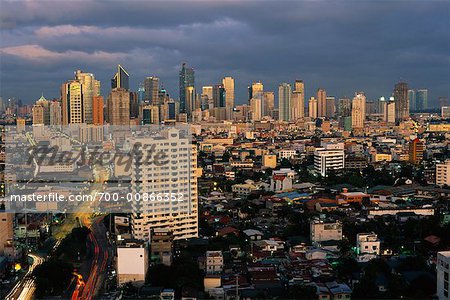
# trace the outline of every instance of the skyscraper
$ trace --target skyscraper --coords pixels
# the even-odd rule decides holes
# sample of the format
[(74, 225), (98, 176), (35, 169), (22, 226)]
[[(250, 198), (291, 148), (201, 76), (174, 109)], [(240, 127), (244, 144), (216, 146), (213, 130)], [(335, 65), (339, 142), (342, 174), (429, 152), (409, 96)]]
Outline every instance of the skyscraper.
[(340, 98), (339, 100), (338, 109), (338, 113), (340, 117), (347, 117), (351, 116), (351, 105), (352, 101), (350, 98), (346, 98)]
[(292, 94), (292, 120), (295, 121), (299, 119), (304, 117), (304, 84), (302, 80), (296, 80), (294, 86), (294, 90)]
[(103, 96), (94, 96), (93, 99), (93, 112), (92, 110), (93, 118), (93, 124), (96, 125), (103, 125), (104, 121), (104, 113), (103, 109), (104, 103)]
[(130, 145), (141, 144), (140, 149), (156, 149), (172, 154), (167, 158), (171, 165), (161, 167), (145, 157), (146, 151), (142, 150), (141, 154), (133, 156), (133, 162), (131, 168), (131, 188), (133, 193), (159, 195), (182, 198), (182, 201), (137, 201), (133, 204), (132, 225), (132, 232), (135, 239), (148, 240), (151, 228), (168, 228), (173, 231), (174, 239), (182, 239), (198, 237), (198, 206), (197, 183), (197, 147), (191, 144), (188, 136), (182, 136), (177, 129), (171, 128), (161, 133), (161, 137), (137, 136), (129, 139)]
[(223, 85), (219, 84), (217, 84), (213, 86), (213, 99), (214, 107), (226, 107), (226, 91)]
[(418, 89), (416, 92), (416, 111), (422, 111), (427, 109), (428, 107), (428, 89)]
[(32, 109), (33, 124), (50, 125), (50, 102), (42, 95), (36, 102)]
[(258, 81), (259, 82), (253, 82), (251, 86), (248, 87), (248, 101), (254, 97), (258, 94), (262, 94), (264, 90), (264, 88), (262, 82)]
[(75, 74), (75, 79), (81, 83), (82, 91), (83, 112), (84, 116), (84, 123), (91, 124), (93, 123), (92, 111), (93, 99), (94, 96), (100, 96), (100, 81), (96, 80), (92, 73), (87, 73), (80, 71), (82, 70), (77, 70)]
[(291, 89), (291, 85), (287, 83), (283, 83), (279, 85), (278, 95), (279, 103), (279, 120), (284, 121), (290, 121), (291, 119), (291, 97), (292, 93)]
[(408, 87), (407, 83), (401, 81), (395, 85), (394, 92), (394, 97), (396, 102), (395, 106), (396, 112), (396, 121), (401, 121), (407, 119), (409, 116), (409, 108), (408, 91)]
[(326, 115), (326, 93), (325, 89), (321, 88), (320, 87), (317, 91), (318, 110), (318, 117), (325, 117)]
[(120, 88), (114, 88), (110, 93), (107, 101), (108, 121), (110, 125), (130, 125), (130, 93), (126, 89)]
[(364, 128), (364, 123), (366, 112), (366, 98), (364, 93), (362, 92), (358, 92), (353, 99), (352, 104), (352, 128), (360, 130)]
[(62, 113), (62, 125), (84, 123), (84, 116), (83, 101), (82, 86), (80, 80), (69, 80), (61, 86)]
[(274, 92), (268, 91), (267, 92), (263, 92), (262, 111), (262, 116), (268, 116), (273, 117), (274, 103)]
[(316, 119), (318, 116), (318, 102), (316, 98), (314, 97), (310, 97), (308, 104), (308, 114), (310, 118)]
[(50, 125), (61, 125), (62, 120), (61, 104), (59, 101), (51, 101), (50, 104)]
[(145, 89), (144, 96), (144, 101), (149, 104), (154, 105), (158, 105), (159, 103), (159, 78), (155, 76), (149, 76), (151, 77), (146, 77), (144, 80), (144, 91)]
[(326, 99), (326, 117), (331, 118), (333, 118), (334, 117), (336, 112), (335, 97), (333, 96), (327, 96)]
[(179, 90), (180, 108), (180, 112), (182, 113), (186, 113), (187, 108), (186, 99), (186, 88), (189, 87), (194, 87), (195, 85), (195, 73), (193, 68), (186, 67), (186, 63), (183, 63), (179, 73)]
[(384, 110), (383, 108), (384, 114), (384, 121), (391, 124), (395, 123), (396, 110), (395, 108), (396, 102), (394, 101), (394, 97), (390, 97), (389, 101), (384, 101), (385, 105)]
[(255, 97), (250, 100), (250, 106), (251, 120), (253, 121), (257, 121), (261, 120), (262, 116), (262, 99), (259, 97)]
[(235, 87), (235, 82), (233, 77), (227, 76), (222, 79), (222, 84), (225, 90), (225, 105), (227, 112), (227, 119), (231, 119), (232, 112), (234, 107), (235, 95), (234, 91)]
[(196, 92), (194, 87), (192, 86), (187, 86), (185, 89), (186, 112), (189, 119), (192, 115), (192, 112), (197, 108), (195, 107), (196, 101)]
[(410, 105), (410, 110), (412, 111), (416, 111), (416, 91), (413, 89), (409, 89), (408, 92), (408, 97)]
[(117, 66), (117, 71), (111, 80), (111, 89), (119, 88), (124, 89), (128, 91), (129, 89), (129, 75), (125, 69), (120, 65)]

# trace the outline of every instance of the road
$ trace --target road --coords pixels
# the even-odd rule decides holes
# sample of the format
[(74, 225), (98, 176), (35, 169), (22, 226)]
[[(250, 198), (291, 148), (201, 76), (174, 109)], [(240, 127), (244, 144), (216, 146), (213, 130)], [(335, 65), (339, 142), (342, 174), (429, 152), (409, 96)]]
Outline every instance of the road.
[(72, 295), (72, 300), (80, 299), (81, 300), (88, 300), (93, 299), (94, 296), (97, 295), (102, 286), (105, 281), (105, 274), (108, 264), (111, 262), (112, 258), (110, 246), (106, 234), (106, 229), (102, 221), (104, 217), (98, 217), (91, 222), (87, 216), (80, 218), (80, 222), (85, 226), (91, 229), (88, 239), (89, 239), (88, 243), (91, 250), (92, 257), (89, 261), (88, 270), (84, 272), (86, 280), (78, 283)]
[(34, 292), (36, 288), (35, 286), (35, 282), (34, 278), (32, 274), (35, 268), (40, 265), (44, 262), (44, 258), (34, 254), (29, 254), (29, 256), (33, 261), (23, 279), (19, 281), (5, 298), (5, 300), (29, 300), (33, 299)]

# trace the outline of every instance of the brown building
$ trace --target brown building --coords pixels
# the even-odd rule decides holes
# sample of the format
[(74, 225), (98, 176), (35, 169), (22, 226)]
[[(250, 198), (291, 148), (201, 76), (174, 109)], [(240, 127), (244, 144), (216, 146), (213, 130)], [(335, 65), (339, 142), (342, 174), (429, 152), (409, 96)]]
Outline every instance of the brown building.
[(318, 117), (324, 117), (326, 116), (327, 106), (326, 97), (326, 93), (325, 89), (321, 88), (320, 87), (317, 91), (318, 107)]
[(103, 96), (94, 96), (93, 99), (93, 124), (96, 125), (103, 125), (104, 121), (104, 117), (103, 112), (104, 114), (103, 107)]
[(409, 162), (416, 165), (421, 163), (423, 159), (423, 156), (425, 148), (424, 143), (417, 138), (415, 139), (409, 143)]
[(3, 211), (0, 211), (0, 255), (4, 255), (4, 251), (7, 244), (13, 240), (13, 222), (14, 214), (12, 213), (7, 212)]
[(151, 237), (151, 259), (156, 260), (165, 265), (170, 266), (172, 262), (173, 246), (173, 234), (171, 230), (160, 228), (156, 228), (152, 230)]
[(407, 83), (400, 81), (400, 82), (396, 84), (393, 93), (394, 93), (395, 105), (395, 117), (396, 121), (401, 121), (409, 118), (409, 106), (408, 91), (408, 87)]
[(114, 88), (111, 92), (108, 98), (107, 106), (108, 114), (108, 121), (110, 125), (130, 125), (130, 92), (122, 88)]

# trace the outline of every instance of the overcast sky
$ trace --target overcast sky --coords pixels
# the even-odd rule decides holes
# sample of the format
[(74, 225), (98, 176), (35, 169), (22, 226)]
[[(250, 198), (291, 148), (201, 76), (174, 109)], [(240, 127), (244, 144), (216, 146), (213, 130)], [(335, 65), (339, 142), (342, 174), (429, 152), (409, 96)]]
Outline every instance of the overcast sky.
[(116, 1), (0, 1), (1, 29), (0, 95), (4, 98), (16, 97), (27, 103), (34, 102), (43, 93), (48, 98), (59, 97), (59, 85), (72, 77), (76, 69), (94, 73), (102, 83), (102, 93), (108, 93), (112, 76), (118, 63), (122, 64), (131, 75), (130, 84), (134, 90), (145, 76), (158, 75), (172, 97), (178, 98), (178, 71), (183, 60), (195, 69), (197, 89), (220, 81), (223, 76), (233, 76), (236, 81), (236, 103), (245, 103), (247, 95), (246, 88), (253, 81), (262, 81), (266, 90), (277, 90), (278, 83), (304, 79), (307, 97), (314, 95), (318, 87), (324, 87), (328, 93), (337, 97), (353, 95), (355, 91), (365, 91), (369, 99), (390, 95), (394, 85), (401, 78), (413, 88), (428, 88), (431, 105), (435, 105), (439, 96), (450, 97), (450, 1), (349, 1), (343, 0), (323, 1)]

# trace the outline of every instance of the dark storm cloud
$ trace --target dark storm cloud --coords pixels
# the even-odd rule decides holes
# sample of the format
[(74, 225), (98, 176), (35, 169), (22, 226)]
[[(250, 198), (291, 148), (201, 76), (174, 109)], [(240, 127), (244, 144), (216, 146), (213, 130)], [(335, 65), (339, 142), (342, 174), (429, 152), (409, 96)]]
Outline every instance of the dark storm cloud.
[(132, 76), (132, 83), (135, 88), (145, 75), (159, 75), (172, 96), (177, 97), (178, 68), (181, 62), (186, 61), (196, 69), (197, 88), (218, 82), (225, 75), (235, 76), (238, 102), (244, 103), (246, 95), (246, 86), (253, 81), (262, 80), (266, 90), (276, 90), (279, 83), (302, 79), (306, 82), (307, 96), (312, 95), (319, 86), (326, 88), (329, 94), (338, 96), (351, 95), (358, 90), (365, 90), (370, 98), (389, 95), (396, 81), (403, 77), (413, 88), (427, 87), (432, 101), (439, 96), (449, 96), (450, 82), (450, 28), (449, 2), (387, 1), (250, 1), (243, 2), (225, 1), (126, 1), (72, 1), (63, 3), (54, 1), (1, 2), (1, 59), (0, 90), (3, 97), (17, 97), (29, 102), (40, 96), (42, 90), (49, 98), (58, 96), (60, 83), (71, 78), (74, 70), (79, 69), (94, 73), (102, 82), (104, 93), (108, 92), (109, 80), (117, 63), (124, 65)]

